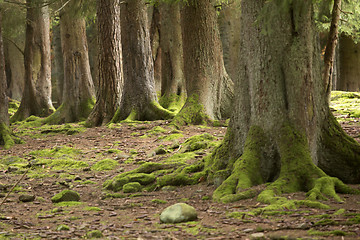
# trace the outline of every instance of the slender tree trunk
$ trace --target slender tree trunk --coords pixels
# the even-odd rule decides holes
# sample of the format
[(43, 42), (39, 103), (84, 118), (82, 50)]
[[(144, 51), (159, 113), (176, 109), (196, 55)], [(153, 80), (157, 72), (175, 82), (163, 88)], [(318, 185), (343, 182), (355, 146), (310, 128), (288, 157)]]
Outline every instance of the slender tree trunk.
[(50, 27), (48, 7), (40, 7), (32, 0), (27, 0), (27, 13), (26, 34), (26, 38), (24, 54), (25, 78), (24, 90), (21, 103), (19, 109), (12, 118), (11, 121), (17, 121), (25, 119), (31, 115), (42, 116), (48, 116), (54, 111), (51, 99), (51, 64), (50, 41)]
[(162, 75), (161, 66), (162, 62), (161, 57), (162, 56), (161, 52), (162, 52), (160, 44), (160, 37), (161, 19), (161, 15), (157, 6), (152, 6), (152, 11), (150, 11), (152, 15), (151, 19), (150, 18), (149, 21), (151, 20), (150, 28), (150, 37), (152, 53), (153, 58), (154, 62), (154, 73), (155, 89), (157, 93), (161, 93), (161, 73)]
[(120, 21), (120, 0), (99, 0), (97, 7), (97, 20), (98, 22), (100, 54), (99, 59), (99, 85), (97, 93), (97, 101), (87, 121), (87, 126), (96, 126), (110, 122), (114, 115), (119, 104), (120, 94), (120, 87), (122, 84), (122, 59), (121, 44)]
[(184, 69), (183, 54), (182, 37), (180, 13), (180, 3), (162, 3), (159, 7), (161, 14), (160, 42), (161, 54), (161, 95), (160, 104), (171, 111), (178, 112), (184, 103), (186, 97), (185, 84)]
[(5, 66), (4, 51), (2, 33), (2, 10), (0, 7), (0, 145), (4, 145), (4, 148), (8, 148), (10, 147), (14, 144), (14, 140), (12, 139), (11, 132), (9, 128), (9, 124), (8, 103), (8, 98), (6, 93), (7, 87), (6, 77), (5, 70)]
[(240, 17), (240, 0), (234, 0), (222, 5), (218, 19), (220, 35), (222, 43), (223, 52), (224, 58), (224, 64), (227, 72), (233, 81), (237, 77), (237, 59), (241, 51), (239, 43), (240, 37), (241, 39), (240, 33), (240, 29), (238, 25)]
[(70, 1), (62, 10), (60, 14), (60, 26), (62, 49), (63, 55), (64, 71), (63, 102), (56, 112), (50, 116), (45, 121), (46, 123), (57, 124), (67, 122), (74, 122), (86, 119), (91, 112), (94, 102), (94, 89), (90, 69), (88, 53), (88, 48), (86, 36), (86, 25), (84, 19), (80, 12), (81, 1)]
[(194, 0), (185, 5), (182, 14), (183, 41), (184, 55), (184, 63), (187, 97), (186, 103), (176, 118), (179, 124), (189, 123), (200, 124), (206, 119), (221, 119), (230, 116), (230, 107), (233, 95), (232, 92), (232, 83), (225, 70), (221, 45), (217, 23), (217, 18), (215, 10), (210, 0)]
[(122, 35), (123, 64), (124, 78), (124, 83), (123, 92), (120, 105), (112, 121), (116, 122), (124, 119), (133, 120), (146, 120), (167, 119), (173, 117), (172, 113), (164, 109), (158, 104), (155, 90), (153, 61), (152, 57), (149, 32), (147, 22), (147, 16), (144, 0), (125, 0), (121, 6), (121, 26), (122, 32), (127, 33)]
[[(5, 58), (6, 72), (8, 87), (8, 96), (13, 99), (21, 101), (23, 91), (24, 79), (24, 58), (23, 51), (21, 51), (15, 46), (13, 42), (8, 41), (4, 38), (4, 46)], [(18, 46), (20, 41), (16, 41), (16, 43)], [(23, 46), (20, 47), (23, 49)]]
[(60, 106), (62, 102), (63, 91), (64, 79), (64, 73), (63, 58), (61, 44), (60, 25), (58, 24), (54, 26), (52, 31), (53, 35), (52, 40), (53, 53), (54, 57), (52, 62), (53, 64), (52, 70), (53, 96), (56, 102), (56, 107)]
[[(266, 203), (277, 201), (275, 195), (285, 192), (309, 191), (309, 199), (321, 198), (322, 193), (338, 199), (334, 189), (345, 192), (352, 192), (339, 179), (327, 177), (327, 173), (347, 182), (358, 182), (360, 178), (360, 146), (352, 139), (346, 136), (330, 112), (327, 101), (328, 97), (329, 78), (322, 78), (319, 46), (314, 28), (312, 1), (293, 1), (286, 10), (282, 10), (270, 18), (266, 18), (267, 22), (260, 22), (260, 27), (253, 24), (261, 13), (281, 7), (275, 2), (265, 4), (266, 0), (243, 0), (241, 7), (241, 54), (239, 60), (239, 79), (236, 83), (235, 90), (236, 95), (234, 109), (225, 140), (213, 155), (209, 164), (211, 172), (209, 180), (220, 185), (214, 193), (214, 199), (222, 201), (234, 201), (248, 196), (253, 193), (245, 190), (252, 186), (273, 181), (257, 199)], [(333, 191), (323, 191), (323, 185), (333, 189)], [(266, 29), (267, 35), (261, 32)]]
[(336, 90), (349, 91), (359, 92), (360, 90), (360, 43), (356, 43), (348, 36), (342, 35), (340, 38), (340, 55), (339, 59), (340, 63), (340, 78), (337, 79), (337, 83)]

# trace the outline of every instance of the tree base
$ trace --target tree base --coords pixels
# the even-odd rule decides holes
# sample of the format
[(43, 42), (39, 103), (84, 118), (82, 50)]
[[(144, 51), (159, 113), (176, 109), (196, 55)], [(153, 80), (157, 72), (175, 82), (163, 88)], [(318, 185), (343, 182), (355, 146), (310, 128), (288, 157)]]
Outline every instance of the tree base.
[(5, 123), (0, 123), (0, 145), (3, 145), (5, 149), (7, 149), (11, 148), (14, 144), (18, 143), (22, 143), (21, 139), (15, 136), (10, 129)]

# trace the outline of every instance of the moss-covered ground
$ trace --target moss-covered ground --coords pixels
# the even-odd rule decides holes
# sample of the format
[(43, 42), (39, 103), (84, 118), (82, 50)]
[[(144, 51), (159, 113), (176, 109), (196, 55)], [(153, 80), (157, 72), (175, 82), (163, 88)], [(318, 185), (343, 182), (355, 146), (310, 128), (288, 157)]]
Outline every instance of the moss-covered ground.
[[(136, 239), (250, 239), (257, 234), (264, 234), (266, 239), (358, 239), (360, 219), (360, 199), (359, 195), (339, 194), (342, 203), (330, 198), (318, 200), (316, 205), (305, 201), (308, 196), (303, 192), (284, 194), (279, 199), (294, 203), (278, 209), (270, 208), (271, 204), (258, 202), (256, 195), (269, 186), (264, 184), (252, 189), (254, 197), (226, 204), (213, 201), (214, 185), (208, 185), (204, 176), (206, 158), (224, 137), (227, 128), (221, 123), (215, 127), (202, 125), (181, 127), (177, 129), (167, 121), (142, 122), (138, 121), (124, 122), (96, 128), (87, 129), (80, 123), (61, 125), (44, 125), (41, 118), (31, 117), (25, 121), (11, 125), (11, 130), (25, 142), (6, 149), (0, 148), (0, 202), (16, 182), (26, 173), (25, 177), (16, 186), (0, 209), (0, 239), (85, 239), (93, 236), (92, 232), (102, 233), (103, 238)], [(198, 209), (199, 221), (176, 224), (159, 224), (159, 215), (164, 208), (179, 201), (187, 203)], [(334, 112), (347, 132), (354, 137), (360, 136), (358, 119), (351, 112), (348, 118), (341, 109)], [(52, 203), (51, 197), (64, 190), (74, 190), (80, 194), (79, 202)], [(18, 200), (21, 194), (31, 194), (36, 195), (35, 202), (23, 203)], [(340, 99), (341, 94), (333, 95), (333, 103)], [(224, 150), (218, 154), (227, 154)], [(336, 104), (332, 106), (336, 110)]]

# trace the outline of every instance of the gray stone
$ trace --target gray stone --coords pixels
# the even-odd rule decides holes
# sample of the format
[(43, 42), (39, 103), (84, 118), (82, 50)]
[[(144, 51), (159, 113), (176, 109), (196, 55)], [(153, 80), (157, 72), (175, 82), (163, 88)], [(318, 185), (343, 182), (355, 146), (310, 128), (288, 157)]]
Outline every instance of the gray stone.
[(190, 221), (198, 219), (197, 218), (197, 213), (195, 209), (191, 206), (185, 203), (178, 203), (168, 207), (161, 213), (160, 217), (160, 221), (164, 223), (177, 223)]
[(35, 200), (35, 195), (32, 195), (24, 194), (19, 196), (19, 200), (22, 202), (31, 202)]
[(264, 233), (254, 233), (252, 234), (251, 235), (251, 239), (255, 239), (253, 240), (260, 239), (265, 239), (265, 237)]

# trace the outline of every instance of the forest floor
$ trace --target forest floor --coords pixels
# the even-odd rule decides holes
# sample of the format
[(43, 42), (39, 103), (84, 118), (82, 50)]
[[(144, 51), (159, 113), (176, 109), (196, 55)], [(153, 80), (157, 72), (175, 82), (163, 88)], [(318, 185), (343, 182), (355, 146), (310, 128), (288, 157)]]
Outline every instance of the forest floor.
[[(90, 238), (89, 232), (96, 230), (100, 231), (105, 239), (331, 239), (360, 239), (360, 195), (340, 195), (344, 202), (337, 202), (333, 200), (321, 201), (330, 206), (329, 210), (303, 207), (278, 211), (268, 211), (258, 215), (236, 214), (238, 212), (247, 212), (264, 206), (254, 198), (229, 204), (223, 204), (212, 201), (211, 196), (215, 187), (204, 182), (195, 185), (145, 191), (125, 194), (121, 192), (117, 194), (103, 189), (103, 183), (119, 174), (136, 168), (143, 162), (169, 162), (170, 157), (180, 153), (185, 140), (192, 136), (207, 133), (214, 136), (214, 141), (220, 142), (225, 135), (226, 127), (188, 126), (176, 131), (165, 121), (123, 123), (108, 126), (86, 129), (77, 123), (57, 126), (42, 126), (35, 124), (35, 119), (30, 119), (26, 122), (16, 124), (11, 127), (25, 141), (7, 150), (0, 149), (0, 203), (15, 184), (16, 186), (0, 207), (0, 239), (73, 239)], [(159, 216), (163, 209), (178, 202), (184, 202), (194, 207), (198, 213), (198, 220), (186, 223), (170, 224), (160, 223)], [(346, 132), (357, 140), (360, 141), (360, 127), (359, 118), (337, 110), (336, 114)], [(51, 198), (64, 189), (76, 190), (81, 196), (79, 203), (52, 203)], [(185, 157), (188, 163), (199, 161), (212, 151), (212, 147), (199, 150)], [(285, 195), (290, 199), (306, 199), (306, 194), (301, 192)], [(18, 199), (22, 195), (35, 195), (35, 201), (23, 202)], [(172, 149), (163, 154), (154, 154), (161, 144), (163, 149)], [(113, 160), (107, 165), (101, 165), (103, 159)]]

